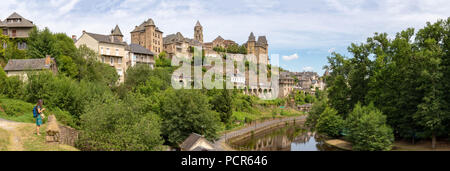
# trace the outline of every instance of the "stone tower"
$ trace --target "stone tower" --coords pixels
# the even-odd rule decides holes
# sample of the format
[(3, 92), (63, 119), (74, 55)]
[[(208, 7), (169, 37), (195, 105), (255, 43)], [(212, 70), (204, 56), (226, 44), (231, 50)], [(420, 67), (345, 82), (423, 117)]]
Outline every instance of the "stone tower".
[(111, 38), (112, 36), (111, 41), (114, 42), (123, 42), (123, 37), (124, 37), (118, 25), (116, 25), (116, 26), (111, 32)]
[(203, 28), (200, 23), (201, 22), (197, 21), (196, 26), (194, 28), (194, 39), (201, 43), (203, 43)]
[(247, 44), (247, 48), (248, 54), (255, 54), (256, 39), (252, 31), (251, 33), (248, 40)]

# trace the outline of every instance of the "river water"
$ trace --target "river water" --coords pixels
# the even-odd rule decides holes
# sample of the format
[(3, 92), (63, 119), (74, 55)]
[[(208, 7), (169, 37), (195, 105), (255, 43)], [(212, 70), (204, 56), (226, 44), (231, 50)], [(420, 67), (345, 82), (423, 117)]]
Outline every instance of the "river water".
[(234, 148), (238, 150), (251, 151), (337, 151), (338, 149), (329, 146), (324, 143), (324, 138), (319, 135), (304, 128), (300, 125), (291, 125), (284, 126), (263, 131), (245, 138), (231, 143), (230, 145)]

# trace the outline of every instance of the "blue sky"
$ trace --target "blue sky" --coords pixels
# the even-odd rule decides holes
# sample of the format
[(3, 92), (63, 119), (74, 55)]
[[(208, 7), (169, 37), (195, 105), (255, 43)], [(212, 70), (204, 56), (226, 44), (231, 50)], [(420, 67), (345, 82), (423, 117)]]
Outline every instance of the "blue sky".
[(118, 23), (126, 39), (130, 43), (130, 31), (148, 18), (152, 18), (165, 35), (181, 32), (185, 37), (193, 37), (193, 28), (197, 19), (203, 24), (205, 41), (211, 41), (219, 35), (225, 38), (234, 40), (240, 44), (245, 43), (250, 33), (254, 32), (256, 36), (265, 35), (269, 42), (269, 54), (280, 54), (280, 65), (284, 68), (295, 71), (311, 70), (323, 74), (322, 67), (327, 64), (327, 58), (333, 50), (347, 55), (347, 46), (351, 43), (359, 43), (364, 41), (375, 32), (385, 32), (392, 36), (397, 32), (410, 27), (421, 29), (427, 21), (433, 22), (439, 19), (450, 17), (450, 0), (282, 0), (278, 1), (274, 0), (174, 0), (167, 1), (153, 0), (40, 0), (3, 0), (0, 9), (0, 19), (5, 20), (12, 12), (16, 12), (31, 20), (40, 27), (48, 27), (55, 32), (63, 32), (72, 35), (80, 36), (83, 30), (96, 33), (107, 34)]

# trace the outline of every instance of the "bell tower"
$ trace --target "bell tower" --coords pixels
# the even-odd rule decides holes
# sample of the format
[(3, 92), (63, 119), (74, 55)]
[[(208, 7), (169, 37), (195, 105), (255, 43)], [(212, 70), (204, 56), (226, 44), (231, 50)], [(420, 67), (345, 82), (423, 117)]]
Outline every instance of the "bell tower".
[(194, 39), (201, 43), (203, 43), (203, 28), (199, 21), (197, 21), (196, 26), (194, 28)]

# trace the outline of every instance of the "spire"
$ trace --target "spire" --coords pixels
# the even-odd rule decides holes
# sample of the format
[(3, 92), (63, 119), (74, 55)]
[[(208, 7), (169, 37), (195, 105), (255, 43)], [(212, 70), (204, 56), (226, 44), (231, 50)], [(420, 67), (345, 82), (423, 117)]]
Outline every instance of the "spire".
[(195, 27), (202, 27), (202, 26), (198, 20)]
[(252, 31), (249, 37), (248, 41), (256, 41), (256, 39)]
[(123, 34), (122, 34), (120, 29), (118, 25), (115, 25), (117, 26), (113, 29), (115, 30), (112, 30), (111, 35), (116, 36), (123, 36)]

